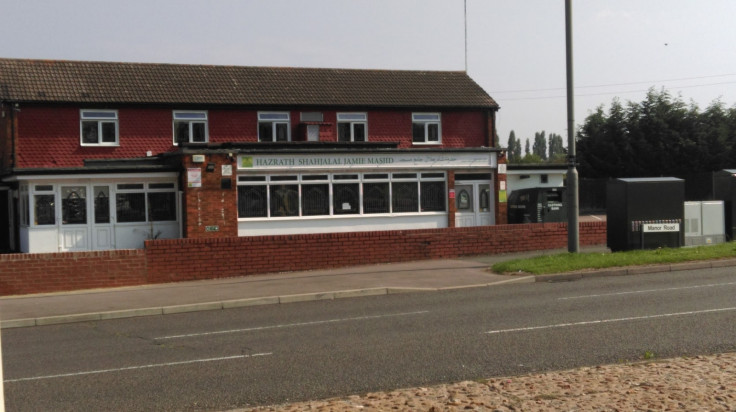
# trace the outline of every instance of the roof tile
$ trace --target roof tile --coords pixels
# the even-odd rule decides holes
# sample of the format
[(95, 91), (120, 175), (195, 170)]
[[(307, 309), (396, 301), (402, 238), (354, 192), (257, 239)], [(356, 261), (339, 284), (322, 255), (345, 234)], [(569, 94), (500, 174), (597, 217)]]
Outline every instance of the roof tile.
[(289, 105), (311, 105), (393, 107), (471, 107), (498, 108), (497, 103), (463, 71), (418, 71), (256, 67), (166, 64), (4, 59), (0, 58), (0, 99), (23, 102), (109, 103), (260, 105), (284, 106)]

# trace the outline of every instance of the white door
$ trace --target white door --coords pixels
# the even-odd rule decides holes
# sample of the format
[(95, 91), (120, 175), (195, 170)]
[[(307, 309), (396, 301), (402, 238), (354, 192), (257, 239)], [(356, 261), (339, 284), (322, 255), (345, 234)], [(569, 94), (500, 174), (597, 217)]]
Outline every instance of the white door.
[(479, 226), (486, 226), (494, 224), (494, 205), (491, 186), (488, 184), (479, 183), (474, 185), (477, 193), (478, 193), (478, 204), (477, 221)]
[(456, 184), (455, 187), (456, 214), (455, 213), (456, 223), (456, 227), (465, 227), (476, 226), (476, 202), (473, 184)]
[(60, 251), (71, 251), (90, 250), (90, 241), (88, 219), (88, 189), (86, 185), (70, 185), (68, 186), (61, 186), (60, 190), (61, 208), (61, 222), (60, 239), (59, 243), (60, 247)]
[(91, 231), (92, 235), (92, 249), (99, 250), (106, 250), (115, 249), (114, 238), (114, 227), (112, 222), (113, 218), (111, 212), (114, 208), (111, 203), (112, 199), (111, 194), (111, 185), (94, 185), (92, 188), (92, 205), (93, 211)]
[(455, 188), (456, 216), (456, 227), (484, 226), (494, 224), (494, 203), (493, 194), (490, 182), (464, 182), (456, 183)]

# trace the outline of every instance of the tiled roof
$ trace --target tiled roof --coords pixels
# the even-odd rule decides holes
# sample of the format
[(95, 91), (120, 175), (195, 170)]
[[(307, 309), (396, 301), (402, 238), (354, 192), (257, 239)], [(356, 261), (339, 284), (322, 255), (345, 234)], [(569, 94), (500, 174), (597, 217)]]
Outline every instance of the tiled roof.
[(452, 108), (498, 108), (497, 103), (463, 71), (417, 71), (255, 67), (167, 64), (0, 59), (0, 99), (21, 102), (35, 102), (173, 104), (251, 105), (290, 106), (298, 105), (311, 106), (423, 107)]

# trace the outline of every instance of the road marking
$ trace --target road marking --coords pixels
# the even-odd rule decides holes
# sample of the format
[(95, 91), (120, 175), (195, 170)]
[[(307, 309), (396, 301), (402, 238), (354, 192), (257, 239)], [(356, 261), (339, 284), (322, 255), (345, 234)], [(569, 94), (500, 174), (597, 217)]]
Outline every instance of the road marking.
[(430, 311), (416, 311), (414, 312), (410, 312), (390, 314), (366, 316), (346, 318), (331, 319), (327, 320), (306, 322), (257, 327), (207, 332), (196, 333), (177, 335), (173, 335), (154, 338), (156, 340), (175, 339), (200, 336), (223, 334), (236, 333), (274, 329), (294, 327), (308, 326), (325, 324), (361, 320), (376, 319), (401, 316), (407, 316), (427, 313)]
[(498, 285), (507, 283), (518, 282), (522, 282), (536, 277), (532, 275), (533, 276), (515, 277), (511, 279), (510, 279), (489, 283), (488, 286)]
[(676, 287), (656, 289), (652, 289), (636, 291), (622, 292), (602, 294), (597, 294), (558, 298), (557, 300), (569, 300), (576, 299), (593, 298), (609, 296), (617, 296), (630, 294), (647, 293), (669, 291), (682, 290), (714, 287), (730, 285), (736, 285), (736, 282), (730, 282), (726, 283), (721, 283), (700, 285), (683, 287)]
[(711, 313), (731, 311), (736, 310), (736, 307), (731, 307), (729, 308), (724, 308), (696, 311), (692, 311), (645, 316), (610, 319), (587, 321), (549, 325), (530, 327), (496, 330), (485, 332), (487, 334), (497, 334), (513, 332), (531, 331), (536, 330), (559, 328), (586, 325), (602, 324), (609, 323), (660, 318)]
[(250, 355), (240, 355), (212, 358), (191, 360), (187, 361), (174, 362), (126, 367), (110, 369), (87, 371), (71, 373), (33, 377), (13, 379), (7, 379), (3, 381), (6, 383), (50, 379), (68, 377), (72, 377), (88, 375), (137, 370), (151, 368), (175, 366), (198, 363), (209, 362), (238, 359), (267, 356), (272, 355), (272, 353), (258, 353)]

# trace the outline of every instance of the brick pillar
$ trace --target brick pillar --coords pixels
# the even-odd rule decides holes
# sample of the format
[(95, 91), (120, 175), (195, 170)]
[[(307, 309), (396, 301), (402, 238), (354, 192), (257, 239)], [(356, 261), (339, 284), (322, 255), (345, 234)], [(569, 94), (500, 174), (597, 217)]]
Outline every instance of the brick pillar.
[[(204, 162), (195, 163), (192, 153), (183, 155), (184, 176), (182, 186), (184, 190), (184, 238), (203, 238), (234, 237), (238, 235), (237, 209), (236, 160), (225, 153), (204, 154)], [(201, 187), (191, 187), (193, 183), (188, 181), (188, 172), (191, 168), (201, 170)], [(223, 166), (230, 165), (230, 176), (223, 176)], [(208, 165), (215, 167), (212, 171), (208, 171)]]
[[(495, 218), (496, 224), (508, 224), (508, 204), (505, 199), (502, 203), (500, 200), (501, 195), (505, 196), (508, 191), (507, 182), (507, 176), (505, 172), (503, 173), (497, 173), (494, 185), (494, 189), (496, 193), (496, 198)], [(497, 170), (503, 169), (504, 171), (507, 162), (505, 153), (500, 153), (498, 157), (498, 166)]]
[[(453, 228), (456, 226), (455, 213), (456, 215), (456, 201), (454, 196), (455, 182), (455, 172), (451, 170), (447, 172), (448, 184), (448, 227)], [(449, 193), (453, 193), (453, 197), (450, 197)]]

